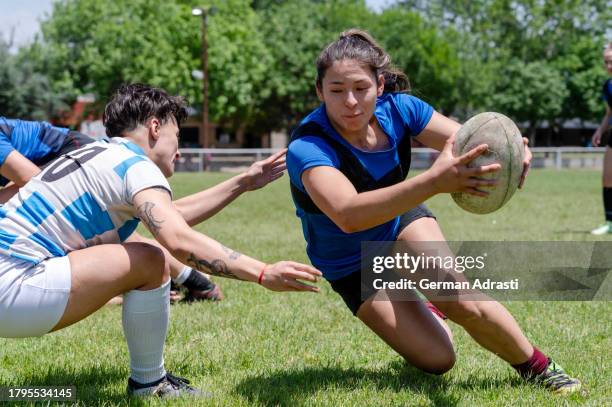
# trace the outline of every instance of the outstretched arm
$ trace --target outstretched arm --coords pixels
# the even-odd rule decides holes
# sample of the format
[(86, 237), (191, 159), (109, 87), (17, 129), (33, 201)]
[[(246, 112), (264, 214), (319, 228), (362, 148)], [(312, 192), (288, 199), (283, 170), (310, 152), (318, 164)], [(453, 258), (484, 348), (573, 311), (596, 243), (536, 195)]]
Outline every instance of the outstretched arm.
[(317, 292), (318, 288), (298, 281), (316, 282), (322, 273), (310, 266), (290, 261), (283, 261), (273, 264), (267, 265), (263, 262), (237, 252), (225, 246), (213, 239), (191, 229), (180, 214), (174, 207), (167, 191), (163, 189), (151, 188), (138, 193), (133, 197), (133, 202), (138, 212), (138, 216), (153, 235), (174, 257), (183, 263), (207, 274), (247, 281), (256, 282), (260, 281), (266, 288), (276, 291), (308, 291)]
[(281, 177), (286, 167), (285, 160), (286, 148), (265, 159), (252, 164), (247, 171), (205, 190), (174, 201), (174, 205), (189, 225), (196, 225), (213, 216), (239, 196), (244, 192), (258, 189)]

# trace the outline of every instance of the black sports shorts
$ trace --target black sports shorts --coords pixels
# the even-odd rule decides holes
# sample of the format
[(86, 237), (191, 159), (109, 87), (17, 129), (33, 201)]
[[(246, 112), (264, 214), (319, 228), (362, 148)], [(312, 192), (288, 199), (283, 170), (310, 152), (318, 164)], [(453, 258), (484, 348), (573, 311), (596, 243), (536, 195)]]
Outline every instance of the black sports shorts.
[[(368, 298), (377, 292), (371, 287), (362, 286), (361, 281), (361, 273), (359, 269), (350, 274), (337, 280), (328, 280), (331, 286), (343, 299), (345, 303), (354, 316), (364, 301), (362, 298)], [(435, 218), (432, 212), (423, 204), (421, 204), (400, 216), (400, 224), (398, 230), (398, 236), (403, 229), (415, 220), (426, 217)]]

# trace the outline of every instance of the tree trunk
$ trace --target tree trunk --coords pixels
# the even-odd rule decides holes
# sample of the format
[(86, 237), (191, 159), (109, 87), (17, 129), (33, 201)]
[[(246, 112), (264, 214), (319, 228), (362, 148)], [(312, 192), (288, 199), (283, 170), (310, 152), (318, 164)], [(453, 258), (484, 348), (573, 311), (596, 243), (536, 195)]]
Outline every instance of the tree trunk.
[(242, 123), (237, 127), (236, 132), (236, 143), (239, 149), (240, 148), (244, 148), (245, 140), (245, 134), (247, 126), (246, 124)]

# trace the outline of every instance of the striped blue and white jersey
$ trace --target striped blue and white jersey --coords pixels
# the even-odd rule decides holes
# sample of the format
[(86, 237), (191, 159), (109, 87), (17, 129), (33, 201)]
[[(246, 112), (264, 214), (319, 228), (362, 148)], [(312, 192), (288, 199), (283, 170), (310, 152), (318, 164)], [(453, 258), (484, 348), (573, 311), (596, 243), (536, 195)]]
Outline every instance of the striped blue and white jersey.
[(96, 245), (123, 242), (135, 229), (139, 221), (133, 202), (134, 195), (140, 191), (153, 187), (161, 187), (171, 192), (169, 184), (160, 170), (145, 154), (139, 146), (121, 138), (114, 138), (109, 142), (95, 142), (62, 156), (29, 182), (8, 202), (0, 208), (0, 253), (37, 264), (47, 258), (63, 256), (72, 251)]

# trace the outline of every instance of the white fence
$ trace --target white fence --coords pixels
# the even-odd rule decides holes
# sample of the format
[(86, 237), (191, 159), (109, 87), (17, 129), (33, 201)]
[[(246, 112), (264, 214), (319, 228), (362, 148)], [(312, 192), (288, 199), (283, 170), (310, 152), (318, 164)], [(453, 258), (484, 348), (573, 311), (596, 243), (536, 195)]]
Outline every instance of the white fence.
[[(181, 149), (181, 156), (176, 166), (176, 171), (212, 171), (235, 172), (241, 171), (252, 163), (268, 156), (279, 150), (266, 148), (252, 149)], [(604, 147), (593, 148), (577, 147), (536, 147), (531, 149), (533, 155), (532, 168), (554, 168), (558, 169), (569, 168), (602, 169)], [(427, 148), (413, 148), (411, 169), (424, 169), (429, 167), (437, 157), (438, 152)]]

